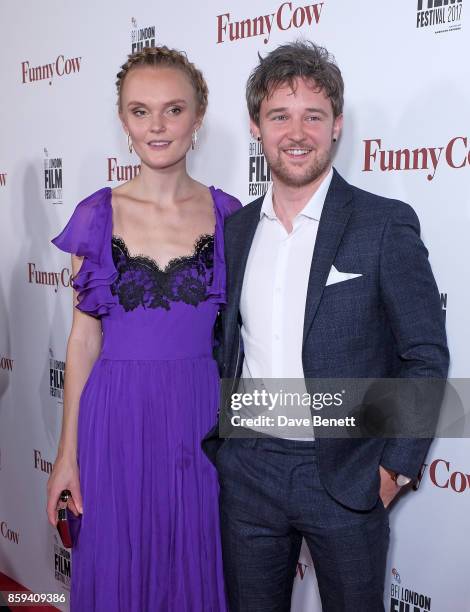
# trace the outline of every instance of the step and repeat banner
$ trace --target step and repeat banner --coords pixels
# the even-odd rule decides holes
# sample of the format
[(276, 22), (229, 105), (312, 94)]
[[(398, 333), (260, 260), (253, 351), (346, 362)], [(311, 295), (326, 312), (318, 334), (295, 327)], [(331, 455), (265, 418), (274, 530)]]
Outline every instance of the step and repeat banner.
[[(209, 0), (205, 2), (134, 0), (19, 2), (4, 0), (0, 8), (1, 139), (0, 149), (0, 571), (36, 592), (68, 594), (73, 567), (71, 556), (46, 520), (46, 483), (55, 458), (61, 423), (66, 343), (72, 315), (71, 259), (49, 243), (63, 227), (78, 201), (103, 186), (115, 186), (139, 173), (139, 160), (130, 152), (116, 112), (115, 76), (128, 53), (148, 45), (163, 44), (183, 50), (203, 71), (210, 87), (209, 107), (196, 149), (189, 153), (189, 171), (198, 180), (224, 189), (246, 203), (266, 192), (270, 177), (260, 144), (251, 140), (243, 92), (249, 72), (261, 56), (281, 43), (305, 37), (327, 47), (335, 56), (345, 79), (344, 130), (337, 147), (335, 166), (348, 181), (367, 190), (411, 203), (419, 217), (445, 312), (452, 363), (450, 376), (464, 378), (470, 373), (470, 290), (468, 280), (470, 229), (470, 83), (468, 65), (470, 54), (470, 0), (325, 0), (321, 2), (298, 0)], [(385, 608), (393, 612), (470, 611), (470, 563), (468, 528), (470, 505), (470, 445), (467, 439), (436, 439), (422, 468), (419, 486), (397, 502), (390, 514), (392, 535), (386, 579)], [(321, 611), (312, 558), (304, 547), (298, 565), (291, 609), (297, 612)]]

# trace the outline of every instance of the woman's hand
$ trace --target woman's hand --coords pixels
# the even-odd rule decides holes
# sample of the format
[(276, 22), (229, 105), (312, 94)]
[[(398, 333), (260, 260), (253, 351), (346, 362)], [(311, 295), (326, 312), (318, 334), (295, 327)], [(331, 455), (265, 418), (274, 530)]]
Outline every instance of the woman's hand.
[(67, 504), (68, 508), (77, 516), (83, 513), (83, 507), (79, 479), (79, 470), (76, 460), (70, 459), (59, 455), (54, 464), (53, 470), (48, 480), (47, 487), (47, 512), (49, 523), (56, 528), (57, 522), (57, 509), (61, 492), (65, 489), (69, 489), (72, 495)]

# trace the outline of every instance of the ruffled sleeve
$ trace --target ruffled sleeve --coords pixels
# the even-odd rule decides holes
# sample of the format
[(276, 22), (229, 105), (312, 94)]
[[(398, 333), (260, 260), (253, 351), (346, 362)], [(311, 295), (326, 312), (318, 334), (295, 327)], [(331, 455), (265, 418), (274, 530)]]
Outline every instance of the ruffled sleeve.
[(224, 223), (226, 218), (243, 207), (239, 200), (221, 190), (211, 187), (211, 191), (215, 206), (215, 212), (216, 220), (214, 242), (214, 258), (213, 277), (212, 284), (209, 288), (208, 299), (213, 302), (221, 304), (226, 304), (226, 272), (224, 250)]
[(84, 258), (82, 265), (77, 275), (72, 279), (72, 285), (78, 294), (78, 301), (77, 308), (81, 311), (96, 317), (100, 317), (109, 313), (110, 309), (117, 303), (117, 297), (111, 293), (111, 286), (118, 274), (113, 263), (111, 247), (112, 225), (111, 188), (104, 188), (91, 195), (78, 204), (69, 221), (63, 230), (52, 242), (55, 246), (64, 251)]

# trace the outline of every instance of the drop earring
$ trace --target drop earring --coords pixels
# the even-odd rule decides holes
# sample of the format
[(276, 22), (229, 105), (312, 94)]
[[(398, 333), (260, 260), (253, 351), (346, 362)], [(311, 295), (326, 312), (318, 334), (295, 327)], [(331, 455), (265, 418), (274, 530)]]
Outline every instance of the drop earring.
[(129, 151), (129, 153), (132, 153), (133, 151), (133, 145), (131, 140), (130, 135), (131, 134), (127, 133), (127, 139)]
[(194, 130), (192, 134), (191, 145), (192, 150), (194, 150), (196, 147), (198, 137), (197, 132), (197, 130)]

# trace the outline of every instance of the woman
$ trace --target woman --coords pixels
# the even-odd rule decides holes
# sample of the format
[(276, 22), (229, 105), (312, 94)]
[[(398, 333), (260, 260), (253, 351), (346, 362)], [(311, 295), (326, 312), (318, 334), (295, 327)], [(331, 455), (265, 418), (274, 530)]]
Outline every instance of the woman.
[(226, 610), (219, 535), (216, 472), (201, 450), (200, 441), (216, 420), (218, 397), (218, 372), (212, 356), (214, 322), (225, 295), (223, 244), (223, 219), (241, 206), (238, 201), (220, 190), (197, 183), (186, 172), (186, 153), (193, 146), (207, 106), (207, 86), (201, 73), (179, 52), (163, 47), (146, 49), (130, 56), (117, 76), (119, 115), (130, 145), (141, 159), (140, 175), (115, 189), (103, 188), (79, 203), (64, 231), (52, 242), (72, 255), (75, 301), (72, 329), (68, 343), (63, 425), (58, 455), (48, 485), (48, 514), (51, 525), (56, 525), (58, 499), (62, 488), (72, 491), (69, 507), (75, 514), (82, 513), (80, 533), (73, 549), (71, 611), (215, 611)]

